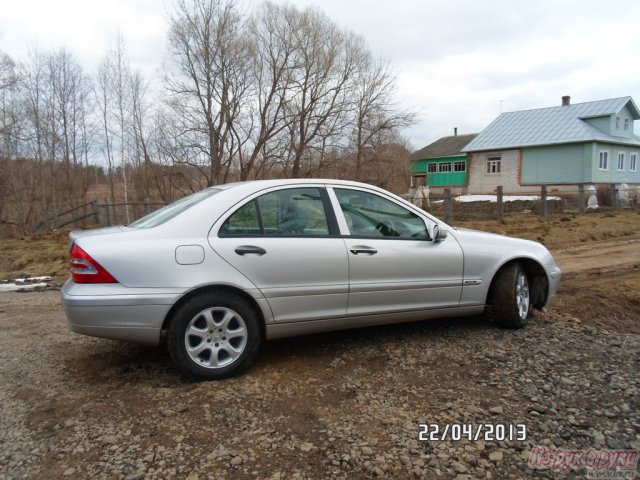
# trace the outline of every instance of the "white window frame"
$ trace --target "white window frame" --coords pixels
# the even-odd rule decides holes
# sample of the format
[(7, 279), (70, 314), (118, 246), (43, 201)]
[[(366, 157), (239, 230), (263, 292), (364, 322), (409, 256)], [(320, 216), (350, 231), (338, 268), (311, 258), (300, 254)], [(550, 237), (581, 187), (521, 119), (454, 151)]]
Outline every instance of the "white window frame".
[(604, 150), (599, 152), (599, 157), (598, 170), (605, 171), (609, 170), (608, 165), (608, 163), (609, 151)]
[(497, 175), (501, 174), (501, 156), (493, 156), (491, 157), (487, 157), (487, 164), (486, 175)]
[(625, 157), (625, 153), (623, 152), (618, 152), (617, 161), (617, 171), (624, 171)]
[(629, 125), (630, 123), (629, 118), (625, 118), (624, 121), (624, 130), (627, 131), (629, 130)]
[[(438, 171), (438, 165), (436, 162), (432, 162), (427, 164), (427, 173), (437, 173)], [(431, 170), (433, 167), (433, 171)]]
[(629, 171), (632, 172), (636, 172), (638, 168), (637, 162), (638, 154), (637, 152), (631, 152), (630, 154), (630, 158)]
[(620, 129), (620, 117), (616, 117), (615, 124), (615, 129), (618, 130)]
[[(466, 161), (457, 161), (453, 162), (453, 168), (454, 172), (463, 173), (461, 172), (466, 172)], [(461, 167), (461, 169), (457, 169), (457, 167)]]
[[(451, 173), (452, 171), (452, 162), (440, 162), (438, 165), (438, 173)], [(448, 166), (448, 169), (445, 168), (445, 166)]]

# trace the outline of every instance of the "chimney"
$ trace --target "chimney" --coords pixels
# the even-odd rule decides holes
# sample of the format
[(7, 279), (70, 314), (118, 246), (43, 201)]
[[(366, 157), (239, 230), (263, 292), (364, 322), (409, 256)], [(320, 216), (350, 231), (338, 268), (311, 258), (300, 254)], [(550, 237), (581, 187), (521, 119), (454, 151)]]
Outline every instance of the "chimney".
[(458, 136), (457, 135), (458, 128), (456, 127), (454, 127), (454, 136)]
[(567, 95), (566, 96), (562, 96), (562, 106), (566, 106), (570, 105), (570, 103), (571, 97)]

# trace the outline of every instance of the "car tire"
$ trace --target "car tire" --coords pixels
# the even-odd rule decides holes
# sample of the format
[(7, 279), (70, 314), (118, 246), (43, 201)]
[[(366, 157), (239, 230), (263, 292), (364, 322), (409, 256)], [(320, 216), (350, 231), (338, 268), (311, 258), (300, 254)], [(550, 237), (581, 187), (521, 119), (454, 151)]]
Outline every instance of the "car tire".
[(519, 263), (513, 263), (506, 266), (498, 272), (497, 276), (494, 281), (491, 294), (490, 309), (492, 319), (501, 327), (516, 329), (522, 328), (528, 324), (532, 316), (531, 292), (530, 292), (528, 275)]
[(177, 309), (170, 323), (167, 334), (167, 348), (174, 363), (184, 374), (210, 379), (222, 379), (237, 374), (247, 367), (255, 355), (261, 343), (261, 334), (256, 313), (252, 307), (238, 295), (226, 292), (216, 292), (197, 296), (187, 301)]

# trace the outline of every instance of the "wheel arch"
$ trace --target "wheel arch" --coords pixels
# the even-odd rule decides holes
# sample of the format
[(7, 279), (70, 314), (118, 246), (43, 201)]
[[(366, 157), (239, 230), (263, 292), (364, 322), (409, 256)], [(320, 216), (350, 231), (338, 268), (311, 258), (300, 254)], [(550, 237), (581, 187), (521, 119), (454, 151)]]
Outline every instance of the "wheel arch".
[(493, 275), (487, 294), (486, 304), (491, 303), (491, 297), (493, 293), (496, 280), (503, 270), (514, 264), (519, 264), (524, 270), (528, 277), (532, 304), (536, 308), (541, 308), (546, 304), (549, 288), (549, 281), (544, 267), (537, 261), (533, 259), (525, 257), (517, 257), (509, 260), (500, 266)]
[(246, 292), (239, 288), (227, 285), (205, 285), (190, 291), (183, 295), (169, 310), (164, 318), (161, 330), (165, 333), (175, 313), (183, 304), (200, 295), (214, 295), (217, 293), (224, 292), (234, 294), (242, 298), (254, 311), (259, 321), (261, 337), (264, 341), (266, 333), (266, 322), (264, 313), (254, 298)]

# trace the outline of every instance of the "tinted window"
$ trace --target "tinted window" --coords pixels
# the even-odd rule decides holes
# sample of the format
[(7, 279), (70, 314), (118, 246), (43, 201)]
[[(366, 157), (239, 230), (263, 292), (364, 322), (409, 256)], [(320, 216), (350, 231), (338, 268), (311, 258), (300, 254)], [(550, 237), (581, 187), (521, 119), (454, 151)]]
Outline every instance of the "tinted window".
[(319, 188), (295, 188), (270, 192), (245, 205), (235, 212), (225, 221), (220, 230), (220, 235), (227, 236), (260, 235), (271, 236), (321, 236), (329, 234), (328, 224)]
[(225, 221), (220, 230), (220, 234), (224, 236), (236, 236), (257, 235), (261, 235), (261, 228), (257, 212), (256, 202), (255, 200), (246, 204), (239, 209)]
[(391, 201), (377, 195), (362, 191), (343, 189), (334, 189), (352, 236), (411, 238), (424, 238), (428, 236), (424, 221), (418, 215)]

